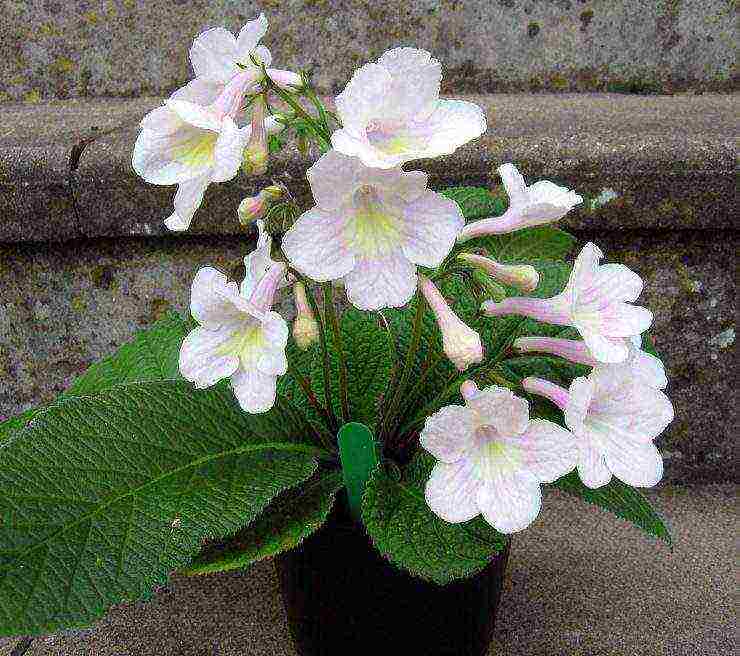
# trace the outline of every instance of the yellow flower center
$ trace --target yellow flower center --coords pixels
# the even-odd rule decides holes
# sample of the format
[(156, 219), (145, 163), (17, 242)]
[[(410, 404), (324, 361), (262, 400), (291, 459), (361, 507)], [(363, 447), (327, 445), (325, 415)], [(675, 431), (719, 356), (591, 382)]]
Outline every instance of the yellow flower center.
[(495, 429), (488, 427), (481, 427), (476, 433), (478, 444), (475, 454), (475, 460), (476, 472), (482, 480), (491, 480), (497, 472), (511, 471), (521, 468), (524, 463), (523, 456), (520, 448), (502, 441)]
[(177, 144), (173, 149), (173, 158), (189, 167), (196, 167), (209, 166), (213, 164), (215, 160), (215, 144), (218, 137), (217, 133), (209, 131), (198, 131), (193, 133), (190, 137)]
[(387, 254), (395, 250), (401, 244), (401, 226), (399, 218), (391, 208), (386, 207), (373, 187), (365, 185), (356, 192), (353, 201), (355, 212), (346, 225), (344, 233), (345, 242), (356, 254), (364, 256), (377, 256)]
[(266, 342), (261, 325), (256, 324), (254, 325), (249, 325), (240, 331), (235, 332), (231, 338), (225, 342), (217, 351), (218, 355), (234, 356), (238, 358), (243, 369), (253, 369), (257, 361), (264, 350)]

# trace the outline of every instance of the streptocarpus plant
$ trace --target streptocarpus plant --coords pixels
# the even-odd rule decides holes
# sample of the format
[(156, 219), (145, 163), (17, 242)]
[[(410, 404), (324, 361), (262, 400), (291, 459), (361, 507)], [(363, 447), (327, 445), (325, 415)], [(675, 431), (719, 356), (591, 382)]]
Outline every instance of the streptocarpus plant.
[[(568, 263), (576, 239), (552, 225), (583, 199), (548, 180), (528, 186), (512, 163), (499, 166), (505, 195), (470, 186), (431, 191), (426, 173), (400, 168), (412, 160), (447, 155), (486, 131), (485, 113), (473, 103), (439, 99), (441, 64), (423, 50), (397, 47), (356, 71), (331, 112), (318, 98), (306, 75), (271, 68), (270, 51), (258, 44), (268, 26), (262, 15), (234, 35), (220, 28), (199, 35), (189, 53), (197, 77), (144, 117), (133, 155), (134, 168), (148, 183), (178, 186), (168, 229), (187, 230), (210, 184), (265, 172), (272, 153), (293, 137), (303, 152), (312, 143), (321, 155), (306, 173), (315, 205), (301, 208), (288, 188), (276, 182), (234, 208), (234, 221), (258, 227), (258, 247), (245, 257), (245, 279), (233, 282), (215, 268), (204, 267), (193, 277), (189, 319), (172, 313), (89, 370), (52, 404), (0, 423), (0, 634), (38, 634), (90, 623), (116, 602), (144, 597), (176, 570), (193, 574), (239, 568), (298, 544), (325, 522), (343, 482), (336, 433), (347, 422), (362, 422), (374, 432), (382, 459), (367, 481), (359, 513), (375, 547), (397, 566), (439, 584), (480, 572), (513, 533), (531, 526), (540, 511), (543, 489), (554, 486), (614, 513), (671, 544), (667, 529), (636, 489), (659, 482), (663, 463), (653, 441), (674, 418), (663, 368), (646, 333), (653, 319), (649, 310), (634, 304), (643, 288), (641, 278), (622, 264), (601, 264), (602, 252), (590, 242)], [(296, 301), (293, 325), (275, 309), (286, 294)]]

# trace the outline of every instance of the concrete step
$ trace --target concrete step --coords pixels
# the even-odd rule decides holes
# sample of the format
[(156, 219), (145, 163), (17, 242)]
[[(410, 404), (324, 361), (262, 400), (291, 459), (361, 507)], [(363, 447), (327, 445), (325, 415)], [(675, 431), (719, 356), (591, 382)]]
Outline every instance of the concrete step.
[[(486, 108), (490, 126), (486, 136), (446, 157), (412, 164), (431, 173), (433, 185), (495, 183), (495, 166), (513, 160), (529, 180), (547, 177), (578, 190), (588, 201), (562, 221), (565, 228), (604, 230), (646, 229), (713, 230), (734, 228), (736, 175), (735, 169), (737, 94), (678, 95), (645, 97), (610, 94), (520, 95), (463, 96)], [(61, 241), (65, 239), (164, 234), (163, 219), (170, 214), (175, 187), (156, 187), (143, 182), (131, 169), (131, 154), (141, 116), (161, 102), (160, 98), (76, 100), (34, 105), (14, 103), (0, 104), (0, 197), (5, 212), (0, 227), (0, 242)], [(267, 177), (258, 180), (240, 176), (230, 183), (210, 187), (191, 229), (198, 234), (238, 234), (235, 210), (240, 200), (268, 183), (272, 176), (281, 176), (306, 203), (310, 199), (304, 171), (312, 160), (301, 157), (293, 145), (276, 156)]]
[(326, 93), (335, 93), (345, 85), (355, 68), (402, 44), (429, 49), (445, 66), (445, 87), (455, 91), (632, 91), (651, 93), (690, 88), (705, 90), (733, 88), (736, 78), (734, 49), (736, 40), (735, 8), (732, 0), (551, 0), (490, 0), (397, 2), (392, 0), (294, 0), (290, 3), (219, 0), (192, 0), (188, 2), (155, 2), (144, 0), (90, 3), (85, 0), (5, 3), (0, 31), (0, 100), (31, 100), (85, 96), (133, 96), (167, 94), (192, 76), (187, 55), (193, 37), (210, 27), (223, 26), (234, 32), (264, 9), (271, 24), (264, 43), (271, 49), (275, 63), (282, 68), (316, 67), (316, 83)]
[[(645, 492), (669, 523), (674, 537), (674, 551), (613, 516), (556, 490), (545, 492), (542, 511), (532, 526), (514, 537), (490, 656), (729, 656), (735, 653), (735, 563), (734, 550), (736, 485), (709, 485), (690, 488), (669, 486)], [(272, 560), (266, 560), (245, 571), (193, 578), (175, 576), (148, 602), (117, 606), (91, 629), (37, 638), (27, 656), (161, 656), (243, 656), (295, 656)], [(0, 656), (9, 656), (13, 642), (0, 640)], [(415, 656), (413, 649), (391, 653)]]

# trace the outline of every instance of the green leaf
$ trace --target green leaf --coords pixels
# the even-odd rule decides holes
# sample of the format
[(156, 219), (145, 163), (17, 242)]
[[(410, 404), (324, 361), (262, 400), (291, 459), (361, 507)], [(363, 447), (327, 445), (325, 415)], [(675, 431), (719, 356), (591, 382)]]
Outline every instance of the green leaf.
[(317, 468), (316, 456), (326, 456), (322, 450), (306, 443), (299, 423), (278, 404), (270, 412), (253, 416), (242, 412), (231, 391), (222, 386), (196, 392), (185, 380), (123, 384), (92, 397), (66, 399), (37, 414), (28, 426), (0, 445), (0, 518), (0, 635), (39, 634), (91, 623), (113, 604), (142, 597), (155, 585), (165, 582), (169, 573), (187, 565), (203, 539), (232, 534), (254, 519), (278, 493), (307, 479)]
[[(373, 429), (377, 420), (377, 411), (382, 395), (387, 391), (392, 365), (392, 349), (387, 331), (379, 326), (373, 314), (350, 308), (343, 313), (340, 322), (345, 362), (347, 369), (348, 391), (350, 406), (350, 420), (366, 424)], [(341, 416), (339, 364), (339, 359), (329, 332), (327, 339), (332, 346), (330, 350), (330, 363), (333, 407), (337, 416)], [(311, 383), (321, 404), (325, 404), (326, 400), (322, 362), (318, 355), (313, 361)]]
[(30, 409), (16, 416), (0, 422), (0, 444), (11, 437), (16, 432), (24, 428), (31, 420), (38, 410), (34, 409)]
[(485, 188), (466, 186), (462, 187), (452, 187), (441, 190), (441, 194), (455, 201), (459, 206), (466, 221), (493, 216), (498, 216), (504, 213), (508, 204), (504, 194), (495, 194)]
[(322, 526), (333, 506), (336, 494), (343, 484), (339, 471), (328, 471), (320, 474), (298, 487), (282, 492), (259, 517), (223, 545), (215, 545), (199, 555), (183, 573), (189, 575), (213, 573), (245, 568), (258, 561), (295, 547)]
[(527, 263), (532, 259), (551, 260), (562, 260), (569, 255), (577, 241), (575, 237), (563, 230), (550, 225), (544, 225), (524, 229), (505, 234), (482, 237), (463, 242), (457, 250), (470, 250), (474, 248), (485, 248), (491, 258), (501, 262), (512, 263), (516, 262)]
[(669, 531), (661, 517), (653, 510), (648, 500), (643, 497), (639, 491), (613, 477), (607, 485), (594, 489), (586, 487), (580, 480), (576, 470), (557, 480), (551, 485), (611, 512), (621, 518), (630, 522), (644, 531), (665, 541), (672, 548), (672, 540)]
[(363, 520), (375, 547), (393, 563), (419, 577), (444, 585), (455, 579), (471, 576), (483, 569), (495, 554), (504, 549), (507, 538), (488, 525), (480, 516), (468, 522), (457, 524), (446, 523), (429, 509), (424, 497), (424, 488), (435, 462), (431, 455), (420, 450), (406, 470), (400, 481), (389, 475), (381, 466), (375, 472), (368, 484), (363, 499)]

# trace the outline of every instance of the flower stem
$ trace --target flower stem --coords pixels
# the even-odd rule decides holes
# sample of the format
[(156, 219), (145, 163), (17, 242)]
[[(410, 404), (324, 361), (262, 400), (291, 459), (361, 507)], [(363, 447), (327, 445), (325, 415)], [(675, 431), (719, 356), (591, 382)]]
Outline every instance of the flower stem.
[[(293, 367), (289, 364), (289, 374), (294, 378), (301, 388), (306, 396), (309, 402), (326, 423), (327, 427), (331, 431), (332, 423), (327, 411), (319, 402), (312, 390), (309, 382)], [(336, 448), (330, 438), (323, 432), (315, 431), (319, 439), (326, 448), (331, 450)]]
[(411, 340), (407, 351), (403, 370), (393, 398), (387, 409), (382, 422), (381, 421), (382, 434), (387, 437), (395, 415), (401, 403), (405, 389), (412, 372), (413, 367), (420, 342), (424, 315), (426, 304), (422, 295), (417, 292), (417, 303), (413, 326)]
[(342, 420), (343, 424), (348, 422), (351, 416), (349, 404), (348, 393), (347, 368), (344, 353), (341, 331), (334, 305), (332, 283), (328, 282), (323, 284), (325, 314), (334, 334), (334, 342), (337, 353), (339, 366), (340, 400), (341, 404)]

